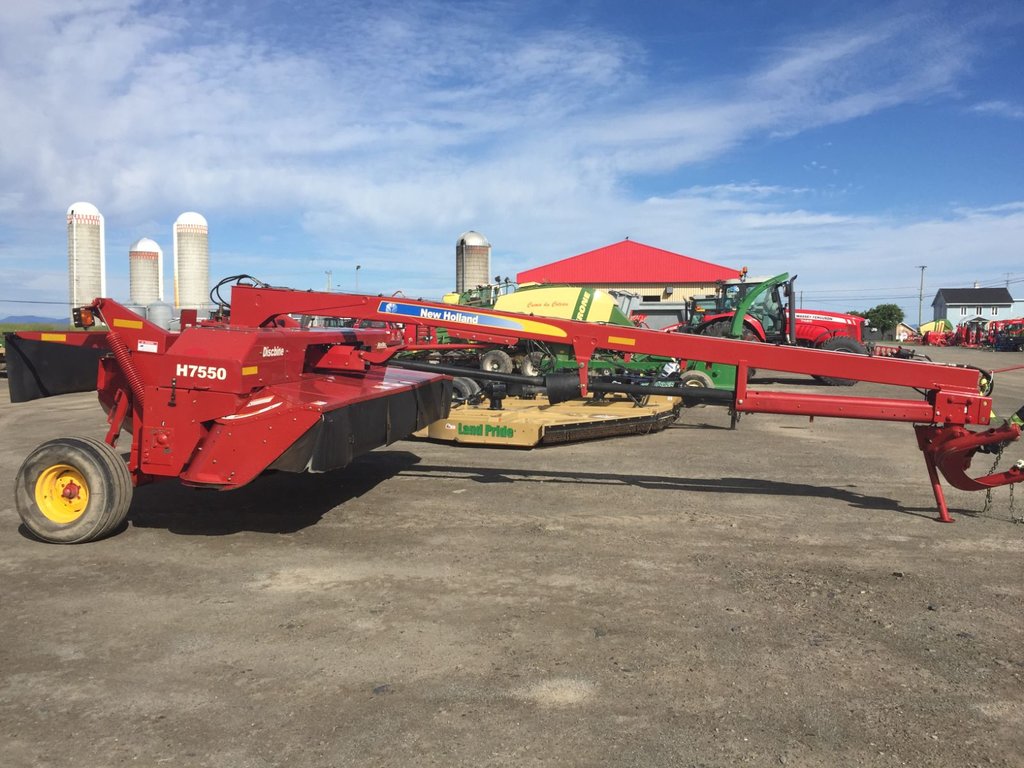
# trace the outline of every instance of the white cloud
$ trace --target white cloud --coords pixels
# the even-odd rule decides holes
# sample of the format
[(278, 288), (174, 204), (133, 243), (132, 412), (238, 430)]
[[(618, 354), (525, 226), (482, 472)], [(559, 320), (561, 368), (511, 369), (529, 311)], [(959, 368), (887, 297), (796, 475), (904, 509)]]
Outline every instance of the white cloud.
[(994, 100), (979, 103), (970, 108), (972, 111), (981, 113), (994, 115), (1015, 120), (1024, 120), (1024, 106), (1000, 100)]
[[(497, 13), (445, 14), (443, 41), (437, 39), (440, 12), (431, 6), (402, 6), (402, 12), (354, 14), (340, 28), (335, 50), (279, 48), (228, 32), (217, 42), (190, 43), (196, 21), (168, 14), (143, 15), (133, 3), (97, 0), (89, 13), (58, 15), (56, 5), (45, 6), (31, 25), (24, 16), (1, 37), (4, 70), (21, 76), (0, 78), (0, 109), (20, 116), (0, 157), (0, 176), (19, 178), (39, 203), (58, 205), (76, 188), (110, 201), (111, 212), (138, 213), (188, 196), (208, 207), (274, 205), (307, 210), (346, 204), (350, 196), (325, 193), (338, 177), (390, 198), (397, 177), (401, 187), (418, 191), (429, 212), (435, 186), (484, 165), (513, 177), (490, 174), (490, 186), (523, 186), (543, 204), (550, 177), (540, 164), (555, 163), (560, 174), (608, 188), (625, 174), (662, 171), (712, 158), (759, 132), (789, 133), (920, 97), (947, 86), (963, 62), (947, 53), (936, 66), (925, 54), (937, 45), (933, 37), (915, 34), (907, 21), (821, 35), (778, 53), (764, 68), (711, 93), (689, 84), (665, 87), (646, 80), (633, 66), (641, 57), (634, 43), (594, 29), (551, 30), (531, 35), (500, 35), (505, 20)], [(422, 218), (394, 210), (393, 226)], [(352, 203), (347, 213), (358, 219), (371, 207)], [(384, 224), (388, 217), (377, 214), (368, 223)]]
[(873, 289), (865, 295), (893, 296), (916, 321), (918, 264), (927, 264), (926, 305), (939, 287), (961, 287), (1007, 273), (1020, 273), (1019, 244), (1024, 236), (1024, 204), (1017, 202), (993, 208), (953, 208), (943, 215), (920, 219), (890, 215), (844, 215), (807, 213), (793, 206), (793, 196), (784, 191), (771, 198), (709, 196), (702, 190), (682, 190), (676, 197), (652, 199), (635, 209), (633, 238), (735, 267), (747, 265), (759, 274), (787, 272), (801, 274), (800, 287), (808, 293), (808, 307), (813, 296), (830, 297), (820, 308), (845, 310), (858, 307), (858, 301), (838, 298), (851, 288)]
[[(87, 0), (68, 12), (66, 3), (51, 0), (0, 6), (0, 186), (0, 225), (18, 219), (48, 229), (51, 238), (32, 249), (0, 249), (0, 278), (27, 252), (38, 254), (59, 274), (63, 210), (73, 198), (95, 201), (107, 215), (108, 231), (138, 234), (133, 222), (170, 221), (183, 209), (201, 209), (216, 230), (218, 218), (277, 216), (301, 222), (319, 252), (306, 259), (310, 283), (341, 254), (362, 254), (364, 280), (415, 280), (424, 292), (449, 288), (454, 235), (478, 227), (493, 240), (502, 275), (626, 236), (728, 263), (756, 257), (770, 264), (813, 263), (813, 253), (838, 254), (874, 264), (876, 251), (895, 256), (878, 232), (911, 248), (906, 232), (929, 240), (931, 232), (970, 227), (971, 243), (1017, 219), (1016, 210), (948, 214), (920, 223), (808, 210), (804, 191), (748, 181), (689, 189), (668, 198), (639, 199), (630, 190), (637, 177), (715, 160), (751, 139), (782, 136), (947, 93), (971, 62), (968, 34), (913, 15), (872, 21), (779, 42), (748, 72), (703, 82), (657, 80), (640, 43), (594, 25), (535, 30), (517, 25), (516, 6), (415, 2), (329, 6), (313, 25), (285, 20), (273, 35), (260, 25), (237, 28), (247, 11), (221, 20), (125, 0)], [(288, 274), (280, 257), (252, 255), (239, 261)], [(838, 264), (830, 274), (853, 274)]]

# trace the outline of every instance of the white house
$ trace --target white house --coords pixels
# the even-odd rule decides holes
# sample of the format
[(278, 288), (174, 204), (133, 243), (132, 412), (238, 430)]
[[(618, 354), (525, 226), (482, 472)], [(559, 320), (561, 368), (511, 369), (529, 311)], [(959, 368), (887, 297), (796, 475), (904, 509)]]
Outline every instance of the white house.
[(933, 320), (947, 319), (955, 326), (968, 322), (979, 320), (986, 322), (993, 320), (1006, 319), (1013, 317), (1012, 309), (1014, 301), (1007, 288), (976, 288), (939, 289), (931, 305), (933, 309)]

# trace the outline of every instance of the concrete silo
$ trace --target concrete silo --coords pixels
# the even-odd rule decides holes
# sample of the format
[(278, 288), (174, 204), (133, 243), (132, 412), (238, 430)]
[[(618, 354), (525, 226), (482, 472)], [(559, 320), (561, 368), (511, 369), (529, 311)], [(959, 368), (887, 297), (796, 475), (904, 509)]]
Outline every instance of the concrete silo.
[(179, 308), (203, 310), (209, 303), (209, 263), (208, 222), (200, 213), (187, 212), (180, 214), (173, 227), (174, 281), (174, 307)]
[(104, 219), (96, 207), (88, 202), (76, 202), (69, 207), (67, 214), (68, 257), (69, 267), (69, 310), (91, 303), (95, 298), (106, 296), (105, 264), (105, 242)]
[(129, 255), (130, 304), (144, 306), (157, 301), (163, 301), (164, 294), (163, 275), (163, 251), (156, 242), (148, 238), (141, 238), (130, 246)]
[(487, 285), (490, 281), (490, 264), (491, 246), (487, 239), (479, 233), (474, 231), (468, 231), (459, 236), (456, 245), (456, 291), (460, 293), (480, 285)]

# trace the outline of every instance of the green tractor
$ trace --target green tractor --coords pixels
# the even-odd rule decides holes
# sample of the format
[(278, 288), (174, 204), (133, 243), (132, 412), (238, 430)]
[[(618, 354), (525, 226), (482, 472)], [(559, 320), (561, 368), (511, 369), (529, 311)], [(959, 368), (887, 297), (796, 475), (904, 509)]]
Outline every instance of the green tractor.
[[(858, 316), (821, 310), (808, 310), (797, 308), (794, 299), (794, 278), (784, 273), (770, 278), (729, 280), (719, 284), (714, 306), (694, 306), (688, 332), (706, 335), (741, 338), (745, 340), (812, 348), (864, 355), (871, 354), (863, 342), (864, 319)], [(850, 386), (856, 382), (850, 379), (816, 376), (819, 382), (833, 386)]]

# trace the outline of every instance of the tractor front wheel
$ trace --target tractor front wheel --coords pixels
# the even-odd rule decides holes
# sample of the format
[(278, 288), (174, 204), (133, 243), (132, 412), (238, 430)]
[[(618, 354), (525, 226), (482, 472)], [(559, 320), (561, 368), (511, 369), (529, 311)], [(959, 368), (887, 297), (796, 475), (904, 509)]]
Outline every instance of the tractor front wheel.
[[(701, 333), (704, 335), (718, 337), (729, 337), (732, 325), (732, 320), (719, 320), (707, 325)], [(744, 324), (741, 336), (741, 340), (748, 341), (758, 342), (761, 341), (750, 327)], [(757, 368), (748, 368), (747, 381), (751, 381), (757, 372)]]
[[(866, 347), (855, 339), (848, 336), (833, 336), (824, 341), (818, 348), (824, 350), (829, 350), (852, 354), (869, 355)], [(851, 386), (857, 383), (855, 379), (849, 379), (824, 376), (813, 376), (817, 381), (830, 386)]]
[(26, 458), (17, 475), (15, 485), (15, 501), (20, 516), (28, 531), (35, 537), (45, 542), (65, 544), (85, 543), (104, 537), (119, 527), (126, 518), (132, 498), (132, 479), (126, 463), (114, 449), (104, 442), (86, 437), (52, 439), (40, 445)]
[(704, 335), (718, 337), (727, 337), (730, 333), (732, 321), (720, 320), (707, 325), (701, 332)]

